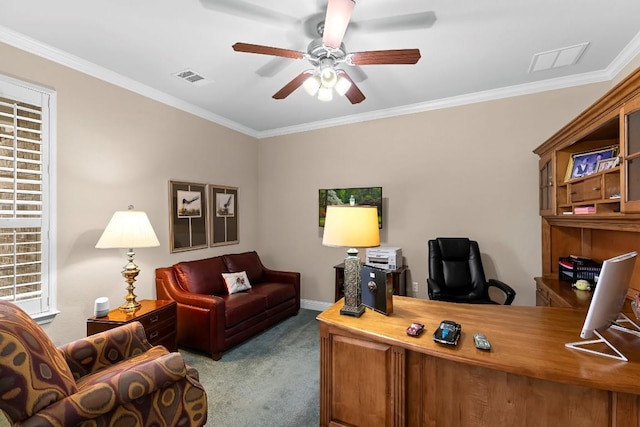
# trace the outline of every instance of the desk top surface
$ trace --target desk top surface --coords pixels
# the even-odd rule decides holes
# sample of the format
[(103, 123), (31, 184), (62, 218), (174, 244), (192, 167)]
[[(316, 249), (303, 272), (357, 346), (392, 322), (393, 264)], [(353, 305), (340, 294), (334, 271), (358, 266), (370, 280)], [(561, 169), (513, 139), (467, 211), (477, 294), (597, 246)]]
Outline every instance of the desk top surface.
[[(580, 341), (579, 335), (586, 311), (564, 308), (459, 304), (406, 297), (393, 296), (393, 312), (389, 317), (369, 309), (359, 318), (338, 314), (344, 300), (338, 302), (317, 316), (321, 324), (338, 328), (363, 337), (429, 355), (515, 374), (547, 380), (627, 393), (640, 394), (640, 338), (617, 331), (608, 330), (603, 334), (629, 359), (629, 363), (565, 348), (566, 343)], [(462, 325), (462, 334), (457, 346), (452, 347), (434, 343), (431, 336), (442, 320), (454, 320)], [(486, 352), (475, 348), (472, 335), (477, 332), (484, 333), (491, 342), (492, 351)], [(425, 324), (425, 332), (418, 338), (407, 336), (406, 329), (413, 321)], [(606, 346), (600, 344), (599, 350)]]

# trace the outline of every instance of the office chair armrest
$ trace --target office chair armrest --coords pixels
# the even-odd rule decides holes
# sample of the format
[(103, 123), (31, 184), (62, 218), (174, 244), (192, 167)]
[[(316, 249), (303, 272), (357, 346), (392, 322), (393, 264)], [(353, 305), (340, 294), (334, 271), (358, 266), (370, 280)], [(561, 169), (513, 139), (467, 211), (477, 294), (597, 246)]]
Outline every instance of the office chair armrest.
[(503, 282), (495, 279), (489, 279), (487, 285), (489, 286), (493, 286), (499, 289), (505, 293), (506, 297), (504, 305), (511, 305), (514, 299), (516, 294), (514, 290), (510, 286)]
[(429, 278), (427, 278), (428, 292), (429, 298), (432, 300), (439, 300), (441, 299), (443, 294), (441, 286), (435, 281)]

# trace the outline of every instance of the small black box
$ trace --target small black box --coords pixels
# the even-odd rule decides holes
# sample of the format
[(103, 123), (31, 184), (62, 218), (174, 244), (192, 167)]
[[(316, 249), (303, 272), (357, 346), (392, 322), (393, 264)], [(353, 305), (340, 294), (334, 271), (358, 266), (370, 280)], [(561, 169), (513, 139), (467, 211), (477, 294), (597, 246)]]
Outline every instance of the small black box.
[(365, 265), (361, 269), (361, 286), (362, 304), (374, 310), (383, 314), (388, 315), (393, 312), (393, 288), (392, 275), (386, 270)]

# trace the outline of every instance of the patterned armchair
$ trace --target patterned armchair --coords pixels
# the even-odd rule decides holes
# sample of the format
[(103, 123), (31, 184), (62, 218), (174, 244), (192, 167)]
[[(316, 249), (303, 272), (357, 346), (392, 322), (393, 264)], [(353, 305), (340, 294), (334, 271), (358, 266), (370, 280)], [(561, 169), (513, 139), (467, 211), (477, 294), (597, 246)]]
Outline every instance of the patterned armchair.
[(186, 365), (180, 353), (170, 353), (162, 346), (151, 347), (146, 339), (143, 327), (135, 322), (76, 341), (57, 349), (40, 326), (18, 307), (12, 303), (0, 301), (0, 408), (14, 426), (201, 426), (207, 421), (207, 399), (205, 391), (198, 381), (198, 371)]

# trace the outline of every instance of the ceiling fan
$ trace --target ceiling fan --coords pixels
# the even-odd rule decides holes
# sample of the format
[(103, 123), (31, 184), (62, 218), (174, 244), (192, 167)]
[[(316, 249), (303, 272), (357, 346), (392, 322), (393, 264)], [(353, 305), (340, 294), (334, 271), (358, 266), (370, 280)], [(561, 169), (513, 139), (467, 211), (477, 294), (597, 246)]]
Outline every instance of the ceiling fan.
[(416, 64), (421, 57), (419, 49), (404, 49), (355, 52), (347, 52), (342, 42), (355, 4), (355, 0), (328, 0), (327, 10), (324, 21), (319, 23), (317, 29), (320, 37), (311, 41), (306, 52), (254, 44), (238, 42), (232, 46), (235, 51), (260, 54), (295, 59), (306, 59), (314, 68), (302, 72), (273, 95), (273, 99), (284, 99), (301, 86), (311, 95), (318, 95), (318, 99), (328, 101), (332, 99), (334, 89), (338, 94), (346, 96), (353, 105), (359, 103), (366, 99), (364, 95), (344, 69), (335, 68), (341, 64), (346, 64), (352, 66), (386, 64)]

